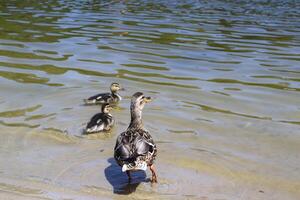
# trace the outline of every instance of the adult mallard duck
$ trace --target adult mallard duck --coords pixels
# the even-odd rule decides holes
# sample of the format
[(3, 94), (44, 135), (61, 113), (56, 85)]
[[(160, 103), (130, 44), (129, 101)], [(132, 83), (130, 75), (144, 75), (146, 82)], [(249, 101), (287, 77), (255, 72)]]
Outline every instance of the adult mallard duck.
[(92, 96), (87, 99), (84, 99), (85, 104), (96, 104), (111, 103), (115, 103), (119, 102), (122, 98), (117, 92), (122, 89), (120, 85), (121, 84), (116, 83), (112, 83), (110, 87), (111, 93), (102, 93)]
[(114, 120), (112, 115), (109, 113), (112, 109), (112, 107), (108, 104), (103, 104), (102, 107), (102, 112), (94, 115), (90, 120), (87, 125), (85, 131), (86, 134), (94, 133), (104, 131), (108, 131), (112, 128), (114, 124)]
[(131, 180), (130, 172), (137, 170), (146, 170), (148, 166), (151, 170), (152, 176), (152, 182), (157, 182), (157, 178), (153, 163), (157, 154), (157, 149), (152, 137), (148, 131), (144, 129), (142, 121), (142, 110), (145, 104), (151, 101), (151, 97), (145, 97), (143, 93), (137, 92), (132, 96), (130, 109), (131, 111), (131, 121), (129, 126), (125, 132), (123, 132), (118, 136), (114, 150), (114, 157), (118, 164), (122, 167), (122, 171), (127, 173), (129, 180)]

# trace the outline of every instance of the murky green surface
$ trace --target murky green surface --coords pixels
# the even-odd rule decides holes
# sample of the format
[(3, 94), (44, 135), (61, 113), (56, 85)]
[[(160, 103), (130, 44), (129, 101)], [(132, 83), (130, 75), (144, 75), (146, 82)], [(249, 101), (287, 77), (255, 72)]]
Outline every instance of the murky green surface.
[[(3, 1), (0, 6), (0, 199), (237, 199), (300, 199), (300, 134), (300, 3), (296, 1), (191, 1), (63, 1)], [(127, 185), (126, 178), (112, 159), (115, 137), (128, 126), (130, 96), (136, 91), (142, 91), (156, 99), (144, 109), (144, 124), (158, 143), (159, 151), (157, 166), (159, 183), (153, 187), (144, 177), (150, 174), (136, 173), (132, 184)], [(101, 110), (98, 106), (82, 106), (82, 99), (100, 92), (106, 92), (111, 82), (119, 82), (127, 89), (121, 93), (125, 98), (113, 112), (118, 124), (109, 134), (82, 136), (81, 132), (87, 121), (93, 114)]]

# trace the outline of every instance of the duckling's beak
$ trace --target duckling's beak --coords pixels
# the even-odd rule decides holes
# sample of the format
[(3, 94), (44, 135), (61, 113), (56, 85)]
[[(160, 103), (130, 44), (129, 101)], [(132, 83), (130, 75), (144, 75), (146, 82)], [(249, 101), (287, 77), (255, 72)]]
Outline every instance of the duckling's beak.
[(125, 88), (122, 87), (118, 90), (122, 91), (125, 91)]
[(150, 97), (145, 97), (144, 100), (145, 103), (148, 103), (152, 101), (152, 98)]

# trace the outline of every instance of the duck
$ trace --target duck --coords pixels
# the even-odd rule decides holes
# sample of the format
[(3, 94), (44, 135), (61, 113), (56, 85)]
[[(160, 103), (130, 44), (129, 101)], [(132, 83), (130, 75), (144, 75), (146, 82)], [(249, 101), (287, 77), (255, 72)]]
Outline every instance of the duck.
[(109, 113), (112, 109), (112, 107), (107, 103), (105, 104), (103, 104), (101, 110), (102, 112), (94, 115), (87, 124), (85, 131), (86, 134), (97, 133), (97, 132), (106, 131), (110, 131), (113, 126), (115, 121), (112, 115)]
[(129, 181), (131, 181), (131, 172), (133, 171), (142, 170), (146, 171), (148, 167), (149, 167), (152, 174), (151, 183), (157, 183), (157, 177), (154, 165), (154, 161), (156, 157), (157, 153), (157, 148), (152, 137), (148, 131), (144, 128), (142, 120), (142, 111), (145, 105), (146, 104), (152, 101), (152, 97), (147, 97), (141, 92), (136, 92), (131, 99), (130, 111), (131, 115), (131, 120), (129, 125), (127, 129), (118, 135), (114, 149), (114, 157), (118, 165), (122, 167), (122, 172), (126, 172), (128, 177)]
[(112, 83), (110, 87), (111, 93), (103, 93), (97, 94), (86, 99), (84, 99), (85, 104), (89, 105), (96, 104), (112, 103), (116, 103), (122, 100), (122, 98), (118, 93), (119, 90), (123, 90), (120, 85), (119, 83)]

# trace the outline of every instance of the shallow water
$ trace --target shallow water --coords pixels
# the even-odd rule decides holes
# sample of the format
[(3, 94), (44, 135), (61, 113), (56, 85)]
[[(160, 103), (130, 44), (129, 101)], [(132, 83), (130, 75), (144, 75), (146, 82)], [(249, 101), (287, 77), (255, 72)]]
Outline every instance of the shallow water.
[[(51, 0), (44, 2), (14, 0), (16, 1), (1, 1), (0, 8), (0, 174), (0, 199), (208, 199), (300, 199), (300, 137), (299, 133), (300, 115), (300, 4), (295, 1), (191, 1), (63, 1)], [(156, 162), (159, 184), (152, 186), (149, 182), (150, 173), (135, 173), (133, 182), (128, 185), (126, 178), (112, 158), (115, 139), (128, 125), (130, 96), (138, 90), (153, 97), (154, 101), (144, 108), (144, 123), (158, 144), (159, 154)], [(119, 82), (127, 90), (120, 92), (124, 99), (112, 112), (118, 123), (110, 133), (96, 135), (82, 136), (82, 130), (91, 116), (101, 110), (98, 106), (82, 106), (82, 99), (100, 92), (106, 92), (111, 82)]]

